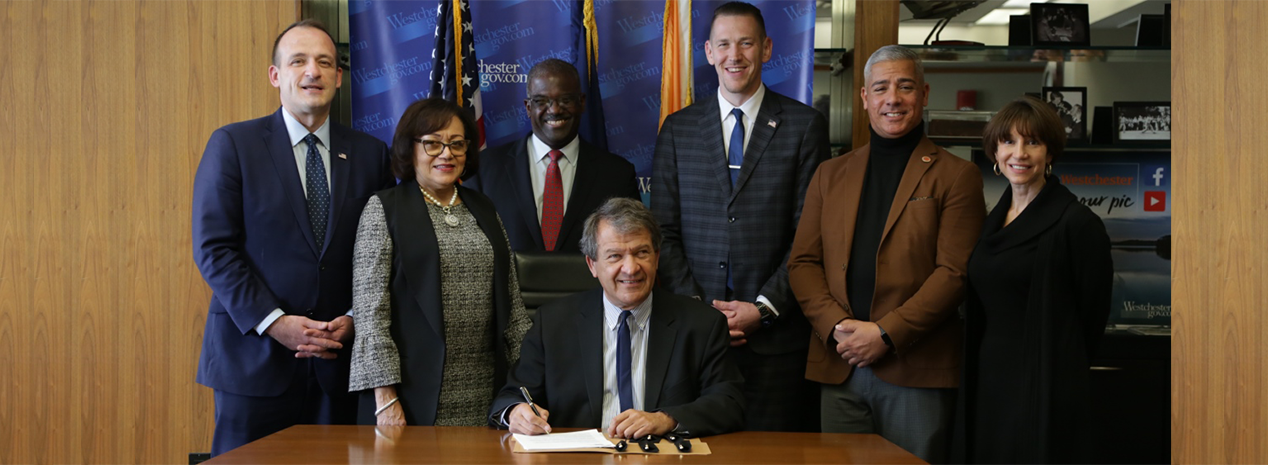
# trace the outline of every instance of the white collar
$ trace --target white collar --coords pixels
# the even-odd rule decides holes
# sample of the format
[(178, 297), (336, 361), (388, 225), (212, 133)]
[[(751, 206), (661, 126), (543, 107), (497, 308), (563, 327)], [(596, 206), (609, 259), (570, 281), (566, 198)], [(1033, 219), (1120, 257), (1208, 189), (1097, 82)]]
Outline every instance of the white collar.
[[(719, 108), (721, 120), (725, 120), (730, 114), (733, 108), (739, 108), (748, 118), (750, 122), (755, 118), (761, 106), (766, 90), (765, 86), (763, 83), (756, 92), (748, 99), (744, 103), (737, 107), (734, 106), (723, 97), (721, 84), (719, 87), (717, 99), (719, 104)], [(746, 126), (750, 125), (746, 122)]]
[[(292, 147), (299, 145), (309, 133), (308, 129), (294, 117), (283, 107), (281, 110), (288, 133)], [(313, 132), (327, 149), (330, 150), (330, 119), (328, 115), (326, 119), (323, 123), (317, 130)]]
[[(531, 139), (534, 150), (532, 161), (534, 163), (538, 163), (547, 156), (548, 152), (552, 150), (548, 145), (537, 137), (536, 134), (531, 134)], [(564, 154), (563, 158), (569, 160), (574, 163), (576, 162), (576, 157), (579, 151), (580, 136), (579, 135), (559, 150)]]
[[(652, 293), (649, 293), (646, 299), (632, 310), (631, 320), (627, 323), (634, 327), (643, 328), (650, 317), (652, 298)], [(610, 330), (617, 328), (620, 314), (623, 310), (607, 299), (606, 291), (602, 295), (605, 318), (605, 326)]]

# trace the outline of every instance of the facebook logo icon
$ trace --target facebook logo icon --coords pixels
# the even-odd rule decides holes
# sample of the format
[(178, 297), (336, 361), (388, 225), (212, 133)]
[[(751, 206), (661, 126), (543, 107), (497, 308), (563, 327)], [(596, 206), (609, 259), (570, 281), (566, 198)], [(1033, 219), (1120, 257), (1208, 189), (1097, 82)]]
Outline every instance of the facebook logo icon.
[(1152, 176), (1154, 182), (1153, 186), (1161, 186), (1164, 178), (1164, 174), (1165, 167), (1157, 167), (1154, 172)]

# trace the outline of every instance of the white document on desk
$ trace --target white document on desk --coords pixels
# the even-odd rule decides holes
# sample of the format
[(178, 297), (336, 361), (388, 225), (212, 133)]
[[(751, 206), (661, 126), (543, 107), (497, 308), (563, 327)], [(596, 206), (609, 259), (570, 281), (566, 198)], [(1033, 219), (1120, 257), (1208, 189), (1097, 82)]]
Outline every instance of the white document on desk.
[(556, 433), (541, 435), (535, 435), (513, 434), (514, 438), (525, 451), (552, 449), (550, 450), (569, 449), (602, 448), (610, 448), (614, 447), (612, 442), (596, 429), (565, 433)]

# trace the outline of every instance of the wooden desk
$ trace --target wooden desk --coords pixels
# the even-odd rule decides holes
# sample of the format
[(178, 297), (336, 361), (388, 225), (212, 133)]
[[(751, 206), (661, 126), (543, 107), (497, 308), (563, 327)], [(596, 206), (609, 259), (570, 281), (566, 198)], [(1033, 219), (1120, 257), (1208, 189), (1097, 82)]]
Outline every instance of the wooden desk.
[(436, 427), (414, 426), (376, 431), (373, 426), (341, 426), (299, 425), (287, 429), (214, 458), (206, 464), (383, 463), (487, 464), (492, 463), (525, 464), (611, 464), (628, 465), (650, 463), (699, 464), (748, 464), (769, 463), (792, 464), (831, 463), (838, 464), (865, 463), (921, 464), (925, 462), (876, 435), (853, 434), (775, 433), (742, 432), (703, 438), (713, 452), (707, 456), (682, 456), (663, 452), (659, 455), (579, 453), (511, 453), (510, 433), (485, 427)]

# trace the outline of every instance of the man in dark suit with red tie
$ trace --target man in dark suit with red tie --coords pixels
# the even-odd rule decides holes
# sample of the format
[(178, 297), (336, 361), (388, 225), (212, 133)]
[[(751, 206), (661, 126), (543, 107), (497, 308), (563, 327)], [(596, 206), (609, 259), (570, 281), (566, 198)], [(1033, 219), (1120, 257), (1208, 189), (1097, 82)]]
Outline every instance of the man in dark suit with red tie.
[(373, 192), (394, 185), (385, 143), (329, 120), (331, 105), (342, 76), (333, 39), (319, 22), (307, 20), (289, 26), (275, 41), (269, 82), (280, 91), (281, 109), (266, 117), (227, 125), (212, 133), (195, 176), (192, 207), (193, 259), (212, 291), (196, 381), (214, 389), (216, 421), (211, 454), (215, 456), (295, 424), (341, 424), (355, 421), (355, 401), (348, 393), (349, 351), (354, 329), (351, 302), (353, 244), (362, 208)]
[(761, 81), (762, 65), (771, 58), (772, 42), (766, 34), (760, 10), (748, 3), (730, 2), (715, 9), (705, 52), (718, 74), (718, 93), (667, 117), (659, 134), (654, 154), (651, 198), (652, 208), (666, 235), (660, 266), (660, 280), (671, 292), (700, 298), (729, 317), (734, 356), (746, 381), (748, 430), (818, 431), (818, 396), (816, 386), (803, 379), (810, 329), (789, 287), (786, 264), (807, 187), (816, 168), (829, 154), (826, 121), (817, 110), (767, 89)]
[(532, 127), (532, 134), (515, 142), (482, 151), (479, 172), (463, 185), (479, 191), (492, 199), (505, 227), (514, 251), (534, 251), (577, 252), (584, 219), (607, 199), (615, 196), (640, 200), (634, 167), (629, 161), (590, 144), (578, 137), (585, 101), (577, 70), (568, 62), (551, 58), (538, 63), (529, 72), (525, 105)]

